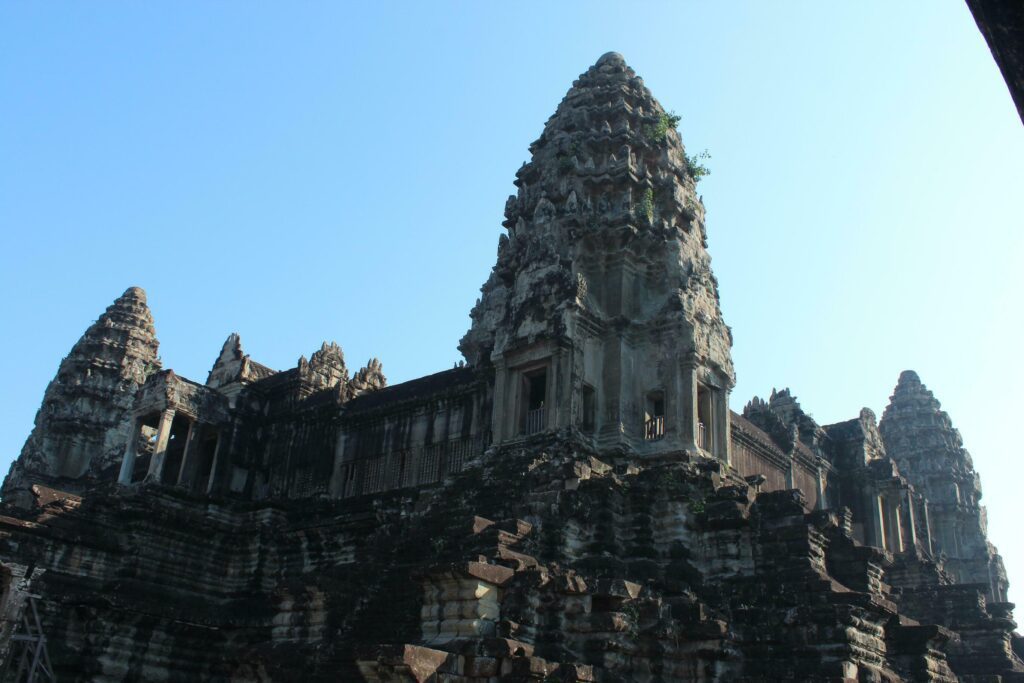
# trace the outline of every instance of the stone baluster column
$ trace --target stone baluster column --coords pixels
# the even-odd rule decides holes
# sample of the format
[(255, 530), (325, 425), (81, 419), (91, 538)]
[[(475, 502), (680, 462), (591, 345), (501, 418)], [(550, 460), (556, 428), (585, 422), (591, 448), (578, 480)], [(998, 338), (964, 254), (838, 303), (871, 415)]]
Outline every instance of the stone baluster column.
[(218, 433), (218, 439), (207, 487), (207, 494), (221, 493), (227, 488), (228, 466), (227, 458), (237, 431), (237, 424), (227, 429), (221, 429)]
[(922, 497), (922, 504), (924, 515), (924, 525), (927, 549), (930, 555), (934, 555), (932, 535), (932, 530), (930, 524), (929, 504), (926, 498)]
[(895, 553), (903, 552), (905, 546), (903, 538), (902, 529), (901, 514), (899, 500), (890, 495), (885, 495), (885, 507), (887, 530), (887, 536), (889, 540), (890, 550)]
[(824, 470), (823, 465), (819, 460), (816, 470), (816, 487), (817, 491), (816, 510), (822, 510), (826, 509), (825, 494), (825, 484), (823, 470)]
[(181, 464), (179, 470), (176, 483), (188, 489), (191, 489), (198, 463), (198, 449), (199, 438), (202, 430), (200, 424), (194, 420), (190, 420)]
[(900, 506), (902, 513), (901, 518), (903, 519), (907, 538), (910, 548), (916, 551), (917, 547), (916, 518), (914, 511), (914, 504), (910, 492), (906, 489), (900, 490)]
[(161, 482), (166, 458), (166, 453), (170, 437), (172, 424), (176, 411), (172, 408), (168, 408), (162, 412), (159, 423), (156, 442), (146, 477), (147, 481)]
[(131, 484), (136, 461), (139, 436), (142, 421), (138, 418), (133, 418), (128, 440), (126, 446), (119, 474), (118, 482), (123, 485)]
[(883, 504), (881, 496), (877, 493), (873, 492), (868, 494), (869, 505), (868, 505), (873, 534), (871, 545), (885, 550), (886, 545), (885, 532), (883, 520), (884, 518), (882, 507)]

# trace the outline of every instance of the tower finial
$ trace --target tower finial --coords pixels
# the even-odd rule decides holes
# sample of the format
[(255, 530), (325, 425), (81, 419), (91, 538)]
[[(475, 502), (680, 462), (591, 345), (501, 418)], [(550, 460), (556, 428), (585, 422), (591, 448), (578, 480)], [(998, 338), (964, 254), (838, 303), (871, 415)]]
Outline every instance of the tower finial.
[(920, 378), (916, 372), (908, 369), (903, 371), (900, 375), (898, 380), (898, 384), (921, 383)]
[(622, 54), (614, 51), (610, 51), (603, 54), (594, 65), (599, 67), (607, 65), (620, 66), (625, 66), (626, 64), (625, 60)]
[(142, 287), (136, 286), (131, 286), (126, 289), (119, 299), (119, 300), (126, 299), (131, 299), (143, 304), (147, 304), (147, 296), (145, 291)]

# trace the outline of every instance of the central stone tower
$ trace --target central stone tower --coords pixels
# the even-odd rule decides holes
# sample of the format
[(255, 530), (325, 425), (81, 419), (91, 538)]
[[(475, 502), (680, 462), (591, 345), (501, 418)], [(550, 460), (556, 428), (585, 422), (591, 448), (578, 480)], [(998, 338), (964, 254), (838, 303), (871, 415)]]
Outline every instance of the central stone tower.
[(716, 280), (710, 268), (702, 203), (696, 194), (694, 161), (687, 156), (675, 126), (679, 120), (665, 111), (620, 54), (607, 53), (575, 82), (531, 149), (532, 159), (517, 172), (518, 194), (508, 198), (496, 264), (471, 315), (473, 324), (459, 346), (470, 365), (494, 374), (492, 437), (496, 444), (555, 430), (573, 430), (600, 450), (647, 455), (696, 450), (729, 461), (729, 392), (734, 384), (730, 332), (721, 315)]

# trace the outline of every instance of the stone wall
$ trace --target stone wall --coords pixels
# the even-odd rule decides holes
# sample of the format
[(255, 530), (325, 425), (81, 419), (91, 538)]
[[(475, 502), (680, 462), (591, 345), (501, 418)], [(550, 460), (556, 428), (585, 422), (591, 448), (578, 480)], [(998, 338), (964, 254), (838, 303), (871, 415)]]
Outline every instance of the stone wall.
[(954, 585), (927, 560), (902, 560), (854, 541), (846, 518), (833, 512), (807, 512), (807, 503), (796, 490), (760, 493), (707, 459), (643, 467), (604, 461), (561, 441), (496, 450), (475, 466), (446, 479), (443, 486), (314, 503), (245, 504), (199, 498), (152, 485), (95, 491), (79, 507), (54, 500), (29, 515), (0, 518), (0, 553), (46, 570), (37, 583), (53, 660), (61, 680), (380, 680), (423, 681), (446, 675), (471, 680), (638, 680), (953, 680), (1024, 672), (1010, 649), (1011, 621), (976, 588)]
[(336, 497), (347, 497), (401, 488), (434, 484), (459, 471), (481, 456), (487, 443), (490, 421), (485, 395), (475, 373), (466, 368), (459, 368), (379, 391), (354, 400), (346, 408), (338, 441), (331, 491)]

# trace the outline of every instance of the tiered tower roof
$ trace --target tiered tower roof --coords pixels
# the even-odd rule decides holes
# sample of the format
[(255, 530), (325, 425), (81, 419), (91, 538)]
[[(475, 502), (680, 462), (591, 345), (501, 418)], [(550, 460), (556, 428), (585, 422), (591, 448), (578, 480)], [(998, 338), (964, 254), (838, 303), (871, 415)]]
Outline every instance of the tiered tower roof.
[(541, 336), (558, 337), (567, 334), (564, 312), (577, 306), (600, 318), (611, 319), (623, 314), (630, 287), (616, 282), (596, 282), (608, 262), (628, 252), (638, 275), (643, 310), (630, 312), (630, 317), (643, 323), (681, 318), (690, 330), (690, 342), (701, 359), (732, 377), (731, 336), (720, 315), (717, 282), (711, 272), (704, 223), (704, 208), (695, 190), (695, 169), (675, 128), (679, 119), (665, 110), (619, 53), (609, 52), (577, 79), (530, 149), (532, 157), (516, 174), (517, 193), (507, 200), (504, 224), (509, 233), (500, 238), (497, 262), (472, 313), (473, 326), (460, 345), (470, 364), (488, 363), (490, 355)]
[(145, 293), (140, 287), (130, 287), (91, 325), (62, 361), (55, 377), (48, 386), (32, 432), (24, 446), (23, 451), (4, 484), (4, 496), (8, 496), (23, 483), (24, 475), (29, 472), (47, 477), (78, 477), (90, 470), (96, 474), (116, 468), (124, 448), (129, 414), (136, 392), (148, 376), (159, 369), (158, 343)]
[(975, 506), (981, 494), (972, 460), (950, 418), (934, 395), (921, 381), (916, 372), (908, 370), (902, 372), (880, 423), (880, 430), (884, 439), (887, 453), (896, 460), (901, 472), (913, 480), (921, 481), (924, 476), (931, 474), (944, 475), (957, 480), (963, 493), (971, 494), (964, 502)]

